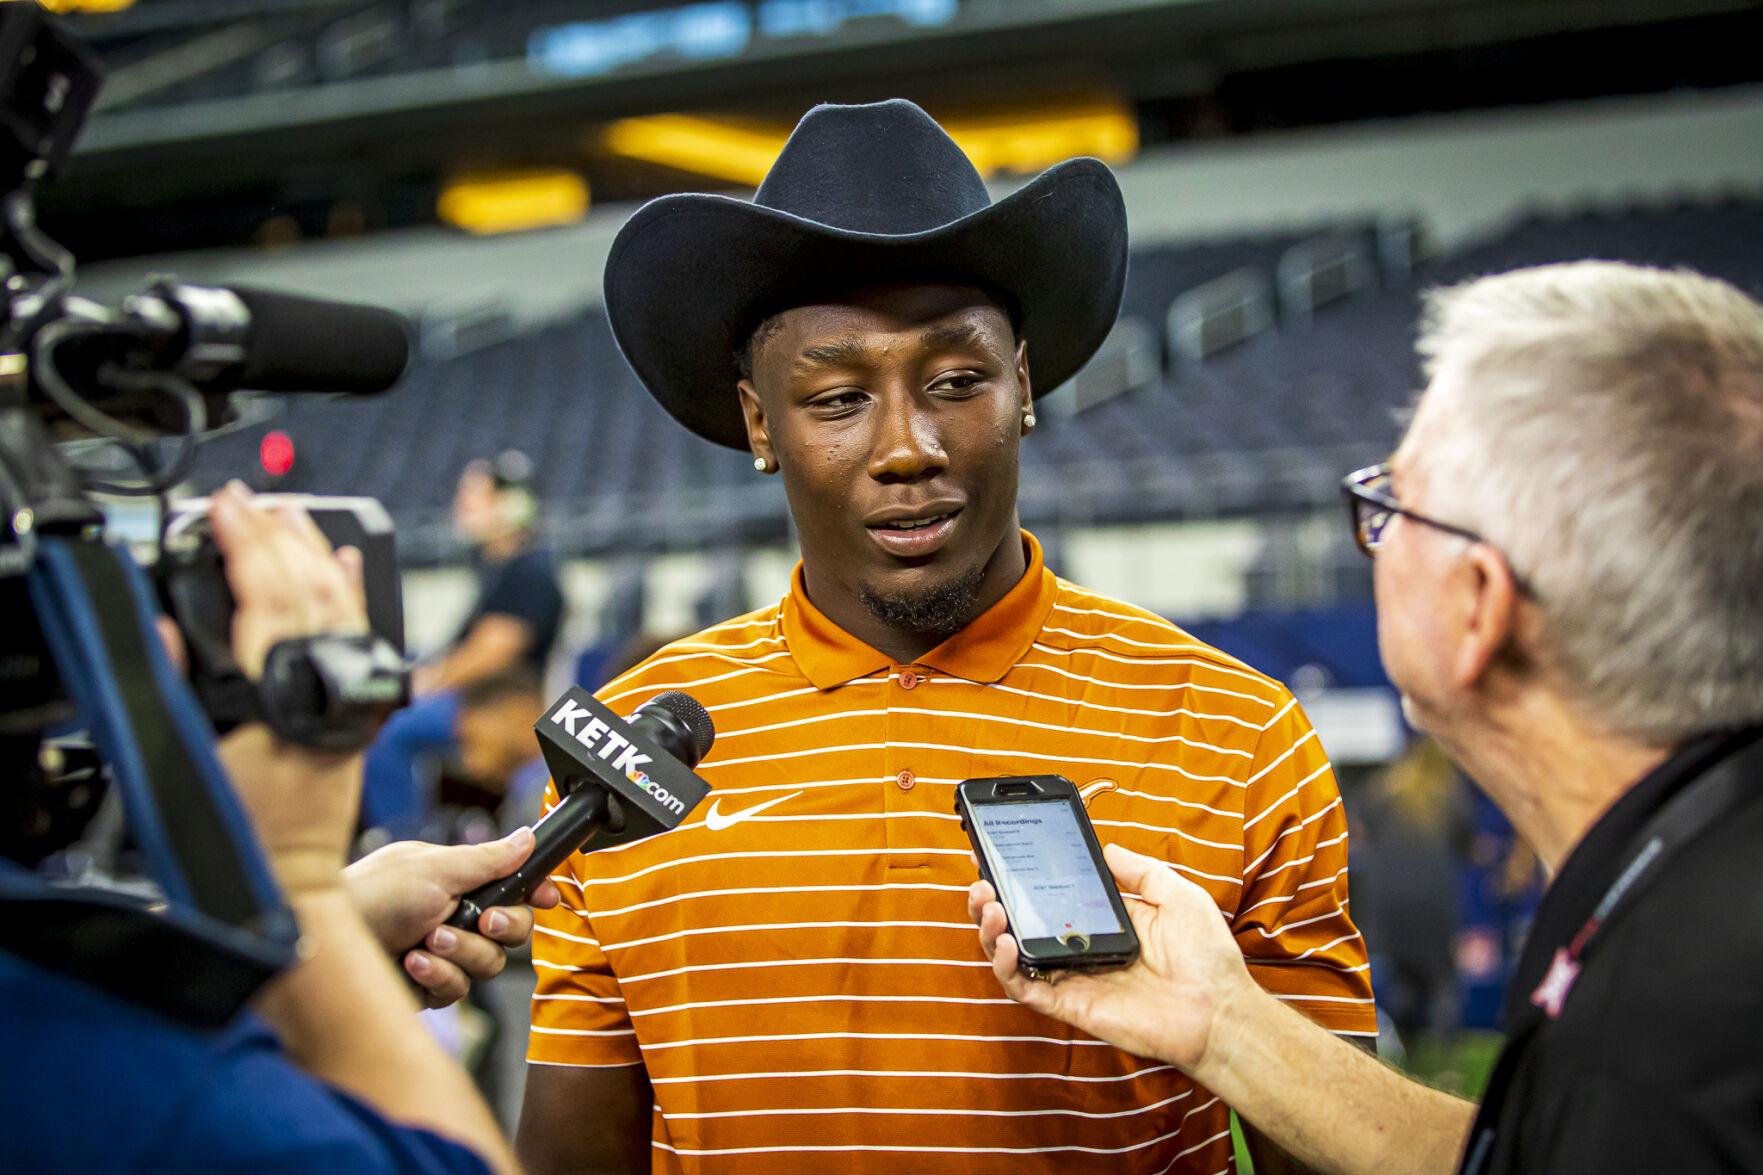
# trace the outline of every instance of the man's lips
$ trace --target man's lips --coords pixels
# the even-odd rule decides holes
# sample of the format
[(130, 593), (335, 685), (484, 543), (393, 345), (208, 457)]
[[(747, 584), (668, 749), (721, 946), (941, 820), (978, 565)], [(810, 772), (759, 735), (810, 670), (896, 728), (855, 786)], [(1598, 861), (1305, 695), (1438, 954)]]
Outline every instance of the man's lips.
[(945, 543), (955, 528), (961, 509), (957, 504), (936, 503), (914, 509), (894, 508), (875, 512), (865, 520), (865, 524), (878, 546), (889, 554), (902, 558), (922, 557), (933, 553)]
[(960, 499), (947, 498), (925, 500), (917, 503), (897, 502), (879, 507), (866, 514), (863, 519), (864, 525), (869, 528), (888, 527), (909, 528), (911, 524), (938, 520), (945, 516), (956, 514), (964, 508), (965, 502)]

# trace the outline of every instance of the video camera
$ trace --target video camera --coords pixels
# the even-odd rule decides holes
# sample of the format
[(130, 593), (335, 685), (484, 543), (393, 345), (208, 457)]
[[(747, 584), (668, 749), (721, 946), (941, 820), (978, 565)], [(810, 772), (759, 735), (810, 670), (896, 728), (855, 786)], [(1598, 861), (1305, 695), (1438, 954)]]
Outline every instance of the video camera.
[[(239, 421), (236, 391), (383, 392), (399, 379), (409, 358), (403, 321), (386, 311), (259, 290), (204, 288), (162, 279), (111, 308), (73, 296), (74, 259), (36, 226), (32, 191), (64, 163), (102, 80), (95, 58), (29, 3), (0, 5), (0, 612), (9, 618), (0, 636), (0, 948), (200, 1027), (222, 1025), (265, 980), (289, 963), (297, 931), (216, 756), (215, 733), (257, 718), (291, 741), (334, 750), (362, 747), (408, 692), (388, 519), (370, 499), (341, 500), (320, 524), (362, 535), (374, 632), (287, 640), (271, 649), (261, 681), (247, 682), (230, 653), (233, 601), (200, 504), (170, 507), (165, 496), (187, 476), (197, 439)], [(114, 789), (153, 886), (151, 901), (110, 889), (49, 883), (35, 867), (82, 835), (108, 787)], [(158, 498), (161, 540), (150, 577), (127, 550), (107, 541), (96, 493)], [(173, 668), (156, 630), (162, 612), (177, 622), (190, 655), (189, 682)], [(139, 476), (120, 478), (76, 463), (97, 444), (126, 454)]]

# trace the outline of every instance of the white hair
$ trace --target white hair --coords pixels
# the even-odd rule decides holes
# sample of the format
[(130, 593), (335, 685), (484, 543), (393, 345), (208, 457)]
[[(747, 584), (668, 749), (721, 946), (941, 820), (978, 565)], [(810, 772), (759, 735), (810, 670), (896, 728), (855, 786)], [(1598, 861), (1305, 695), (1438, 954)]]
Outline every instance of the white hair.
[(1428, 295), (1419, 344), (1435, 400), (1449, 422), (1415, 443), (1424, 451), (1429, 511), (1477, 531), (1504, 554), (1543, 612), (1541, 647), (1531, 651), (1587, 718), (1610, 730), (1657, 745), (1673, 745), (1696, 733), (1763, 721), (1763, 308), (1729, 284), (1684, 270), (1665, 271), (1607, 262), (1579, 262), (1533, 268), (1476, 280)]

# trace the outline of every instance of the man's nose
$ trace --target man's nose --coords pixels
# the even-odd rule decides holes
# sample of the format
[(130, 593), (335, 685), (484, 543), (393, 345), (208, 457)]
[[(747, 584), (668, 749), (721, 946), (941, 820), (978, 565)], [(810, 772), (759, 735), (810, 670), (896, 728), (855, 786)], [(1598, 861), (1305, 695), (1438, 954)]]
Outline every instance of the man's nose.
[(904, 393), (887, 397), (877, 415), (876, 435), (873, 440), (870, 463), (870, 475), (877, 480), (914, 481), (939, 473), (947, 466), (947, 456), (941, 444), (934, 412), (915, 395)]

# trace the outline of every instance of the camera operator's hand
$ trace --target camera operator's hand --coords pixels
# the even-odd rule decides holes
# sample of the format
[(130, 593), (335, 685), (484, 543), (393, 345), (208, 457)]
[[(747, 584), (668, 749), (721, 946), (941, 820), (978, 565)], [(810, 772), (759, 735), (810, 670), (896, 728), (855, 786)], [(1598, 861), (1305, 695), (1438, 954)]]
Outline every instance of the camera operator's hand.
[[(259, 678), (268, 651), (281, 640), (318, 634), (365, 631), (367, 623), (358, 551), (335, 552), (303, 510), (261, 508), (247, 489), (235, 481), (212, 496), (212, 530), (236, 604), (232, 635), (234, 656), (249, 679)], [(260, 723), (248, 723), (221, 741), (221, 754), (283, 885), (292, 894), (337, 886), (359, 804), (361, 755), (318, 751), (285, 743)]]
[(326, 633), (364, 632), (368, 628), (360, 553), (351, 547), (335, 552), (305, 510), (284, 505), (271, 508), (260, 507), (247, 487), (235, 480), (212, 496), (211, 521), (216, 545), (222, 555), (228, 582), (236, 601), (232, 638), (234, 654), (247, 678), (259, 679), (268, 650), (284, 639)]
[(443, 924), (464, 893), (513, 871), (526, 860), (536, 842), (530, 829), (522, 828), (500, 840), (476, 845), (445, 846), (413, 841), (391, 843), (345, 868), (344, 885), (372, 931), (389, 953), (402, 954), (404, 970), (422, 987), (429, 1007), (442, 1007), (463, 997), (473, 981), (486, 981), (502, 971), (507, 949), (523, 946), (533, 933), (533, 907), (549, 908), (558, 904), (559, 896), (553, 883), (545, 881), (532, 896), (531, 906), (496, 907), (485, 911), (478, 921), (480, 934), (463, 933)]
[(1220, 1010), (1242, 996), (1259, 992), (1216, 903), (1207, 893), (1160, 862), (1110, 844), (1103, 853), (1124, 896), (1132, 919), (1141, 945), (1140, 958), (1128, 968), (1102, 973), (1066, 973), (1053, 982), (1031, 979), (1018, 969), (1018, 946), (1006, 929), (1006, 915), (988, 882), (976, 882), (969, 892), (968, 913), (980, 928), (981, 943), (1003, 988), (1016, 1001), (1081, 1029), (1137, 1055), (1163, 1059), (1192, 1074), (1206, 1062)]

